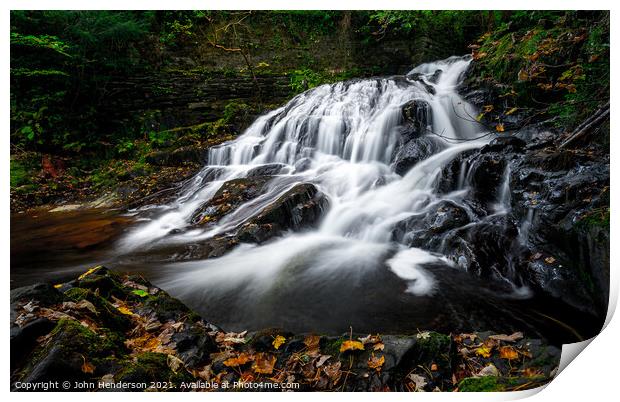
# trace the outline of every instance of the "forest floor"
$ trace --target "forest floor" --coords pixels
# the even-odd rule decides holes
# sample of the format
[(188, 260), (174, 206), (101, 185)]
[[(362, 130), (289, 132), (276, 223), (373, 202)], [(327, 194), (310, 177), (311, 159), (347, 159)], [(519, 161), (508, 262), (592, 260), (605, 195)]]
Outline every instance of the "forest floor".
[(141, 277), (118, 273), (99, 266), (90, 269), (72, 281), (55, 285), (41, 284), (15, 289), (11, 293), (11, 383), (14, 391), (42, 381), (67, 381), (71, 384), (82, 384), (84, 390), (122, 389), (127, 390), (192, 391), (264, 390), (395, 391), (512, 391), (536, 388), (549, 382), (556, 373), (561, 351), (538, 340), (525, 338), (522, 333), (506, 334), (480, 333), (444, 334), (419, 330), (416, 334), (391, 335), (349, 333), (336, 336), (317, 334), (294, 334), (282, 329), (269, 329), (256, 332), (228, 332), (209, 323), (184, 305)]

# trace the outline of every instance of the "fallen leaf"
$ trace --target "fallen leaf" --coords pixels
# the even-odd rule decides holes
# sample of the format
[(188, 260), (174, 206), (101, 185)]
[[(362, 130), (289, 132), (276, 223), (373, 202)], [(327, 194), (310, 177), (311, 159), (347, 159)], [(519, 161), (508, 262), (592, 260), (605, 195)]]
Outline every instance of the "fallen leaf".
[(496, 125), (495, 130), (498, 132), (504, 132), (505, 130), (503, 123), (500, 123)]
[(235, 367), (243, 365), (252, 360), (251, 356), (243, 352), (236, 357), (230, 358), (224, 361), (223, 364), (228, 367)]
[(89, 275), (93, 273), (102, 267), (102, 266), (99, 265), (89, 269), (78, 277), (78, 280), (82, 280), (83, 279)]
[(494, 335), (489, 336), (489, 338), (500, 341), (511, 342), (515, 342), (523, 338), (523, 333), (521, 332), (516, 332), (511, 335), (500, 334)]
[(342, 365), (340, 361), (337, 361), (337, 362), (327, 365), (323, 367), (323, 370), (328, 377), (332, 382), (333, 384), (337, 383), (340, 378), (341, 374), (342, 373), (340, 369)]
[(93, 374), (95, 369), (95, 366), (84, 359), (84, 362), (81, 367), (81, 371), (84, 373), (89, 374)]
[(378, 335), (374, 335), (374, 336), (369, 334), (368, 336), (362, 338), (358, 338), (359, 342), (360, 341), (365, 345), (369, 343), (374, 344), (381, 341), (380, 337)]
[(141, 289), (136, 289), (132, 291), (132, 293), (140, 297), (146, 297), (150, 294), (146, 291)]
[(125, 315), (129, 315), (131, 316), (135, 314), (125, 306), (120, 306), (116, 308), (120, 313)]
[(315, 349), (319, 348), (320, 336), (314, 335), (309, 335), (305, 337), (304, 341), (303, 341), (307, 348), (310, 349)]
[(278, 334), (272, 343), (273, 347), (277, 350), (280, 346), (286, 342), (286, 338)]
[(276, 362), (276, 356), (265, 353), (259, 353), (255, 355), (255, 359), (252, 368), (256, 373), (265, 374), (272, 374), (273, 372), (274, 366)]
[(316, 364), (317, 369), (318, 368), (322, 366), (328, 359), (332, 357), (331, 355), (321, 355)]
[(433, 363), (431, 366), (430, 370), (433, 371), (437, 371), (438, 369), (438, 368), (437, 364)]
[(341, 353), (346, 351), (353, 350), (364, 350), (364, 346), (361, 342), (357, 341), (348, 340), (343, 342), (340, 348)]
[(476, 354), (484, 358), (489, 358), (491, 355), (491, 348), (488, 347), (483, 345), (475, 350)]
[(378, 351), (383, 351), (385, 347), (385, 345), (383, 343), (379, 342), (380, 343), (376, 343), (373, 347), (373, 350)]
[(368, 366), (370, 369), (374, 369), (379, 372), (381, 369), (385, 361), (385, 356), (377, 357), (373, 353), (371, 357), (368, 360)]
[(419, 392), (423, 392), (423, 388), (427, 385), (426, 378), (420, 375), (413, 373), (412, 373), (407, 376), (408, 380), (409, 379), (414, 383), (415, 387), (415, 391)]
[(94, 314), (98, 314), (98, 313), (95, 307), (90, 301), (83, 299), (75, 305), (76, 308), (81, 309), (86, 309), (93, 313)]
[(494, 106), (492, 105), (487, 105), (483, 106), (483, 111), (486, 113), (491, 112), (494, 108)]
[(489, 364), (478, 372), (476, 375), (479, 376), (499, 376), (499, 372), (497, 368), (492, 364)]
[(511, 360), (517, 359), (519, 355), (518, 354), (517, 352), (513, 347), (509, 346), (504, 346), (499, 349), (500, 357), (501, 358)]
[(516, 107), (514, 107), (512, 108), (505, 113), (505, 115), (510, 115), (517, 111), (519, 109)]
[(549, 264), (552, 264), (557, 260), (553, 257), (548, 257), (544, 259), (545, 262)]
[(177, 373), (180, 368), (184, 364), (182, 360), (174, 355), (168, 354), (167, 359), (167, 363), (171, 370), (175, 373)]

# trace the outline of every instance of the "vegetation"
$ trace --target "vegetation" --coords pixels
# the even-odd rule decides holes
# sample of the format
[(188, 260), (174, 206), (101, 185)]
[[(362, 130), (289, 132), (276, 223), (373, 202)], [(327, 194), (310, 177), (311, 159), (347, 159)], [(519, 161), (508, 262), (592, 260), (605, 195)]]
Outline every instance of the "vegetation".
[(500, 122), (509, 115), (518, 111), (528, 116), (545, 117), (551, 120), (556, 127), (569, 131), (583, 121), (609, 99), (609, 13), (568, 11), (564, 12), (548, 12), (516, 11), (504, 15), (496, 21), (497, 27), (483, 35), (471, 46), (476, 64), (476, 75), (472, 78), (481, 80), (493, 89), (499, 97), (496, 107), (489, 115)]

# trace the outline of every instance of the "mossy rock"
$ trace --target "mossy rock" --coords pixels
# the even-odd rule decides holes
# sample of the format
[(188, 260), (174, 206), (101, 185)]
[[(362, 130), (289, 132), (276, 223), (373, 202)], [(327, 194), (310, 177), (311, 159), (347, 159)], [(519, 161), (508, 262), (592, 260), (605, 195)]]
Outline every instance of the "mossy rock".
[(168, 366), (168, 355), (160, 353), (146, 352), (138, 355), (131, 361), (126, 364), (124, 368), (119, 371), (115, 376), (115, 380), (121, 382), (139, 383), (144, 382), (148, 383), (153, 382), (165, 383), (169, 382), (177, 386), (182, 382), (191, 382), (195, 379), (181, 366), (176, 373)]
[(96, 295), (92, 290), (81, 288), (71, 288), (65, 292), (65, 296), (74, 301), (74, 302), (78, 302), (82, 300), (86, 300), (93, 304), (97, 312), (98, 322), (111, 331), (125, 332), (131, 325), (130, 319), (126, 316), (122, 314), (109, 302), (105, 299)]
[(100, 336), (73, 319), (61, 319), (50, 333), (50, 339), (44, 346), (37, 349), (33, 352), (30, 362), (20, 373), (21, 381), (28, 382), (60, 381), (69, 380), (86, 380), (90, 377), (82, 368), (83, 364), (95, 362), (99, 359), (115, 356), (118, 351), (118, 345), (104, 335)]

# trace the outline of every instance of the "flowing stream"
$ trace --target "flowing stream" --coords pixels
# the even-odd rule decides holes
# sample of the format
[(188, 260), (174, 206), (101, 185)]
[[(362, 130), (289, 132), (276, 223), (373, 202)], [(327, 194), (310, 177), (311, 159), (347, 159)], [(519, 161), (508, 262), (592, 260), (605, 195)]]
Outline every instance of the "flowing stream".
[[(483, 146), (477, 124), (462, 116), (476, 116), (476, 110), (459, 96), (456, 90), (471, 60), (467, 57), (454, 57), (418, 66), (405, 77), (365, 79), (320, 86), (299, 95), (280, 108), (258, 118), (239, 138), (211, 149), (206, 166), (183, 187), (176, 201), (166, 205), (150, 205), (130, 213), (139, 222), (114, 245), (115, 268), (147, 272), (156, 283), (225, 329), (281, 327), (297, 331), (347, 331), (351, 325), (357, 331), (406, 332), (422, 328), (451, 331), (478, 329), (537, 331), (536, 318), (528, 311), (527, 288), (516, 292), (502, 291), (466, 272), (458, 263), (436, 253), (398, 243), (392, 234), (396, 225), (409, 217), (434, 213), (431, 207), (444, 200), (469, 208), (462, 202), (468, 191), (467, 164), (463, 162), (456, 191), (440, 193), (436, 186), (443, 168), (462, 152)], [(166, 262), (137, 262), (138, 256), (203, 242), (236, 229), (299, 183), (311, 183), (329, 200), (317, 225), (298, 231), (289, 231), (262, 244), (242, 243), (221, 257), (177, 262), (172, 252)], [(263, 193), (238, 207), (214, 224), (201, 227), (191, 223), (196, 211), (228, 181), (250, 176), (260, 167), (277, 169)], [(402, 107), (413, 100), (425, 101), (430, 107), (426, 134), (433, 142), (434, 152), (401, 175), (394, 172), (394, 159), (401, 143)], [(500, 215), (509, 209), (510, 187), (508, 170), (493, 212)]]

